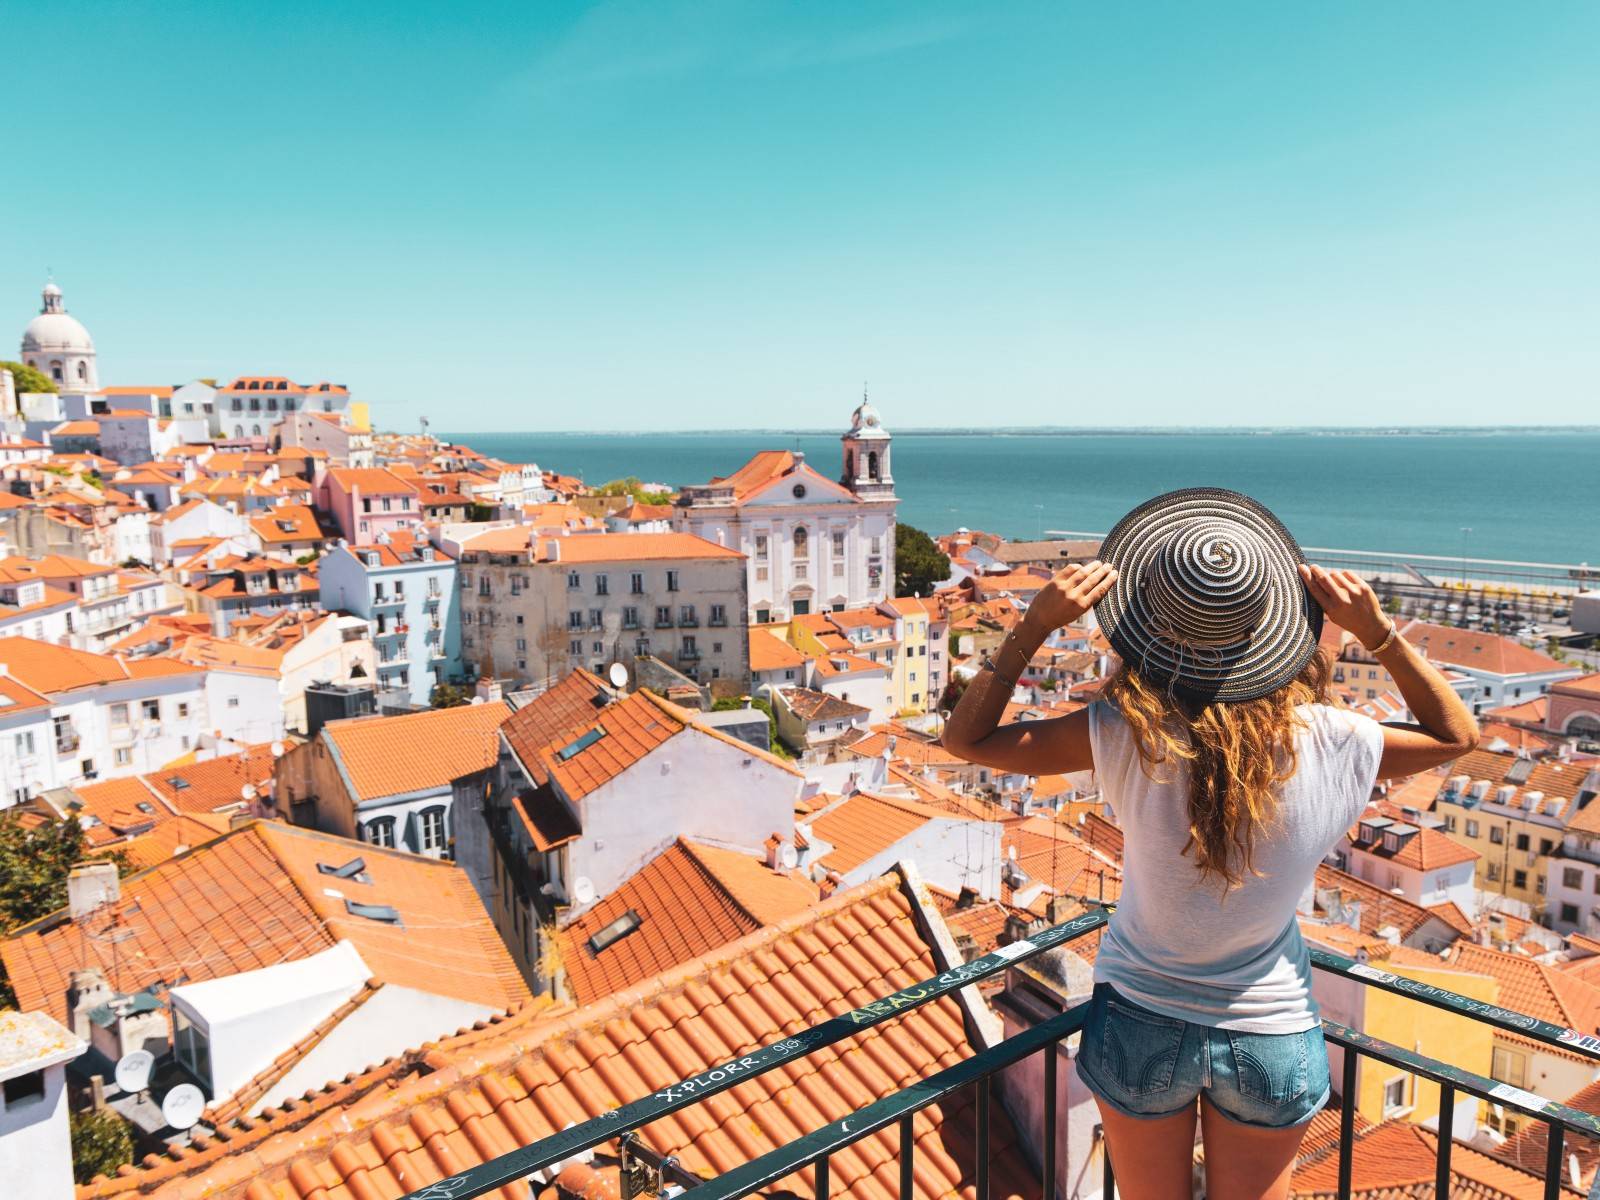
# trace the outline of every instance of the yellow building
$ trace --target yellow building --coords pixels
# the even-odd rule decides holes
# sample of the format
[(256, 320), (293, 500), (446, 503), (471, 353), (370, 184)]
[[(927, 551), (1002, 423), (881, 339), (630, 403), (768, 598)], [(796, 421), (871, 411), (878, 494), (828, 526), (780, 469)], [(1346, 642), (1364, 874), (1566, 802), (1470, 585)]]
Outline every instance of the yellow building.
[(1461, 757), (1448, 767), (1449, 776), (1437, 794), (1433, 812), (1443, 819), (1445, 834), (1479, 852), (1475, 881), (1480, 889), (1526, 903), (1535, 919), (1546, 909), (1548, 858), (1561, 844), (1567, 823), (1576, 810), (1574, 796), (1586, 772), (1569, 764), (1538, 762), (1511, 754), (1479, 749)]
[[(948, 624), (936, 604), (913, 597), (890, 599), (873, 607), (805, 614), (789, 619), (785, 631), (787, 642), (806, 656), (851, 655), (883, 666), (888, 669), (890, 706), (896, 716), (923, 714), (936, 706), (948, 680)], [(778, 626), (765, 627), (777, 633)]]
[[(1347, 978), (1316, 970), (1313, 989), (1324, 1018), (1411, 1051), (1483, 1075), (1489, 1075), (1494, 1061), (1494, 1031), (1489, 1025)], [(1494, 977), (1474, 971), (1456, 969), (1436, 955), (1406, 946), (1395, 946), (1340, 926), (1315, 927), (1302, 923), (1307, 942), (1349, 957), (1355, 951), (1352, 939), (1369, 951), (1372, 967), (1487, 1002), (1497, 1002), (1498, 986)], [(1439, 1085), (1363, 1055), (1358, 1064), (1356, 1109), (1373, 1124), (1397, 1118), (1420, 1124), (1436, 1121), (1439, 1110)], [(1463, 1137), (1477, 1115), (1478, 1100), (1458, 1093), (1455, 1127)], [(1329, 1043), (1330, 1065), (1336, 1091), (1341, 1079), (1343, 1049)]]

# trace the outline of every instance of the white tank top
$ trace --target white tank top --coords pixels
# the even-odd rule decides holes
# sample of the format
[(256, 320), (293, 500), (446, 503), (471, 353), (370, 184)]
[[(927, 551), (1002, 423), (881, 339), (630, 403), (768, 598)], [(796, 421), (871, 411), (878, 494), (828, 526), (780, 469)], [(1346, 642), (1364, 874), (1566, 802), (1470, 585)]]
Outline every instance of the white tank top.
[(1253, 862), (1260, 875), (1248, 875), (1224, 897), (1221, 879), (1202, 881), (1192, 857), (1180, 853), (1188, 839), (1188, 764), (1162, 764), (1156, 771), (1171, 773), (1171, 782), (1153, 783), (1141, 768), (1130, 727), (1113, 704), (1096, 699), (1087, 712), (1098, 784), (1124, 832), (1123, 890), (1095, 958), (1094, 977), (1155, 1012), (1203, 1025), (1264, 1033), (1294, 1033), (1314, 1028), (1320, 1018), (1311, 992), (1309, 959), (1296, 919), (1297, 904), (1313, 880), (1317, 866), (1364, 811), (1376, 780), (1383, 740), (1382, 726), (1365, 715), (1325, 705), (1300, 706), (1309, 724), (1297, 733), (1297, 771), (1282, 787), (1277, 819), (1257, 833)]

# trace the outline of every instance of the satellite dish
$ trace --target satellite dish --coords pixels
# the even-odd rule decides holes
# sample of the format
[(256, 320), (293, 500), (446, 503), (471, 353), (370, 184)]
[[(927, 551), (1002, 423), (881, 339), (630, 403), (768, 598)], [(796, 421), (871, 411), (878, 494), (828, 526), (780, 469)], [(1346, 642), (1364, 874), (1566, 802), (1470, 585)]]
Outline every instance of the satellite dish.
[(130, 1095), (144, 1090), (148, 1084), (154, 1061), (153, 1054), (145, 1050), (140, 1049), (131, 1051), (122, 1057), (116, 1065), (114, 1075), (118, 1087), (125, 1093)]
[(587, 877), (579, 877), (574, 881), (573, 890), (573, 896), (576, 902), (583, 905), (591, 904), (596, 899), (596, 892), (592, 881)]
[(273, 757), (276, 758), (282, 757), (286, 749), (283, 741), (274, 741), (271, 745), (270, 750)]
[(798, 864), (798, 854), (793, 844), (785, 843), (781, 846), (779, 854), (781, 864), (787, 870), (793, 870)]
[(176, 1129), (189, 1129), (197, 1123), (205, 1108), (205, 1096), (195, 1084), (183, 1083), (173, 1088), (162, 1101), (162, 1113), (169, 1126)]
[(257, 796), (257, 790), (255, 786), (250, 784), (246, 784), (241, 787), (240, 793), (242, 798), (246, 801), (253, 801)]
[(626, 668), (619, 662), (614, 662), (608, 669), (608, 678), (613, 687), (620, 689), (626, 686), (628, 679)]

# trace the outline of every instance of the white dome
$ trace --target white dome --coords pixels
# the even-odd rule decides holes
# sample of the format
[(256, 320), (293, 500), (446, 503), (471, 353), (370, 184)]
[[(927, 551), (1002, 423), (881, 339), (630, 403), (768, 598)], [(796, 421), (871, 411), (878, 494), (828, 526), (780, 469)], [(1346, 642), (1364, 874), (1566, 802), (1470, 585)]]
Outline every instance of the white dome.
[(33, 318), (25, 328), (22, 341), (22, 352), (54, 353), (71, 352), (92, 353), (94, 349), (92, 338), (84, 326), (75, 318), (63, 311), (42, 313)]
[(890, 434), (882, 427), (880, 417), (876, 410), (864, 397), (852, 414), (851, 431), (846, 436), (858, 438), (878, 438), (887, 439)]

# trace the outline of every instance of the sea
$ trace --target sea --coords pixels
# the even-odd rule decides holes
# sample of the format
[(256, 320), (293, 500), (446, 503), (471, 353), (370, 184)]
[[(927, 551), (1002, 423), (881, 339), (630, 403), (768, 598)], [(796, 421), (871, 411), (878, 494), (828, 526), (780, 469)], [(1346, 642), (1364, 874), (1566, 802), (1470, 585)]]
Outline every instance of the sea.
[[(1051, 530), (1103, 533), (1131, 508), (1156, 494), (1186, 486), (1218, 486), (1247, 493), (1271, 508), (1304, 546), (1533, 562), (1600, 564), (1600, 427), (1541, 431), (1231, 431), (1227, 432), (893, 431), (892, 469), (901, 520), (935, 534), (965, 527), (1019, 539), (1047, 536)], [(800, 449), (819, 472), (836, 479), (843, 461), (838, 433), (768, 431), (628, 434), (500, 432), (440, 433), (490, 455), (580, 477), (593, 485), (628, 476), (676, 487), (730, 474), (761, 449)]]

